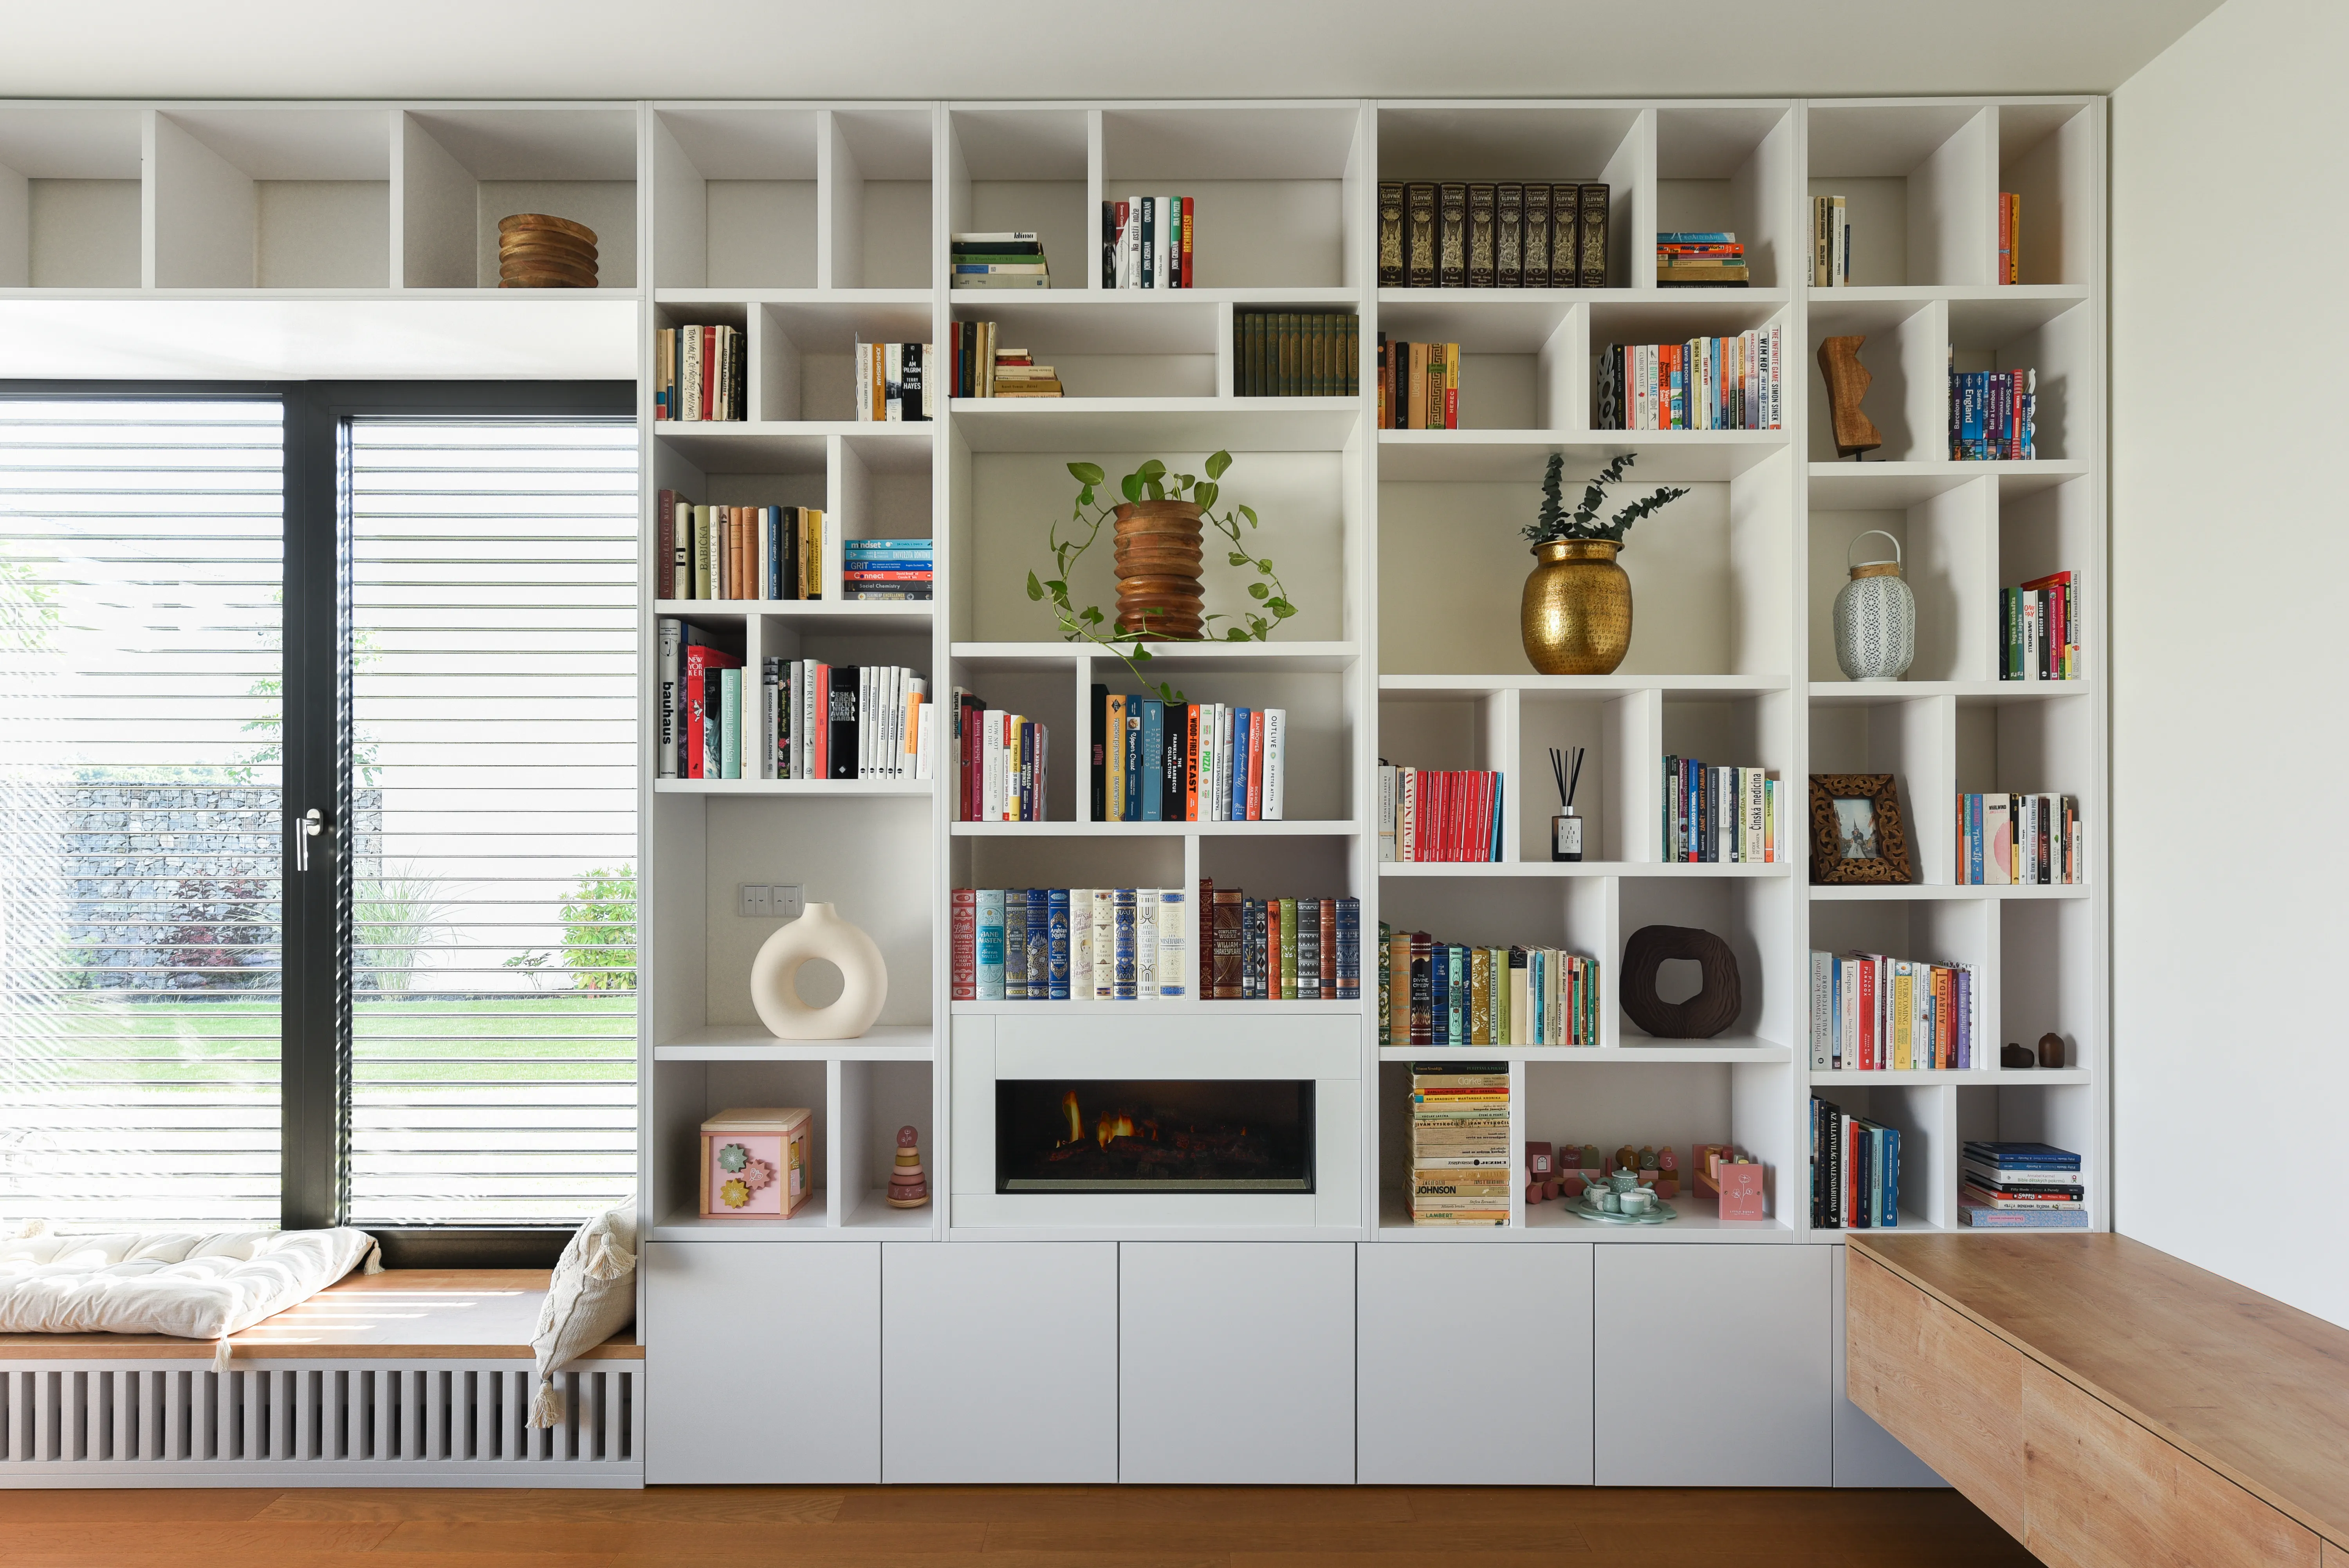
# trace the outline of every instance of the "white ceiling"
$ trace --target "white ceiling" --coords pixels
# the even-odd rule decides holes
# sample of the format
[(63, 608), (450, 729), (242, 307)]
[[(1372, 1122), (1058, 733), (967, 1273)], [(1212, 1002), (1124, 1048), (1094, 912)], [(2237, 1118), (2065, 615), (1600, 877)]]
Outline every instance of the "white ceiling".
[(0, 97), (615, 99), (647, 97), (798, 99), (1861, 95), (2111, 90), (2215, 7), (2219, 0), (0, 0)]

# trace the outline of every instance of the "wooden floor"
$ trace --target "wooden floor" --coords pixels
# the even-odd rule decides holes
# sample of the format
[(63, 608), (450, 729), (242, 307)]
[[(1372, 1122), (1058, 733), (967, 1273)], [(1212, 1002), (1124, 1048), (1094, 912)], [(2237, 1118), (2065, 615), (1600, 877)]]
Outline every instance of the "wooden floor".
[(1323, 1568), (1359, 1562), (1382, 1568), (2020, 1568), (2035, 1561), (1954, 1491), (1309, 1488), (896, 1488), (656, 1489), (639, 1492), (364, 1490), (0, 1490), (0, 1563), (10, 1568), (605, 1568), (702, 1563), (710, 1568)]

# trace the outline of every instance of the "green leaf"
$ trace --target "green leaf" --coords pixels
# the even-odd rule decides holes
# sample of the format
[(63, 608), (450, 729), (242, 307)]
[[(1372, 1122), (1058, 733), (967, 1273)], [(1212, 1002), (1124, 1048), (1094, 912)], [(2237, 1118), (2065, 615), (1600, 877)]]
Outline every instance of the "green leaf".
[(1237, 507), (1237, 511), (1245, 517), (1251, 527), (1256, 527), (1258, 524), (1257, 514), (1250, 507), (1245, 504), (1241, 504)]
[(1126, 501), (1130, 503), (1139, 502), (1143, 497), (1142, 480), (1138, 474), (1128, 474), (1121, 483), (1121, 490)]
[(1104, 620), (1103, 612), (1097, 607), (1087, 607), (1080, 618), (1088, 624), (1099, 624)]
[(1251, 597), (1260, 600), (1266, 599), (1270, 592), (1268, 586), (1261, 582), (1247, 585), (1247, 591)]
[(1040, 581), (1031, 570), (1027, 576), (1027, 593), (1031, 601), (1042, 600), (1044, 595), (1044, 590)]
[(1138, 476), (1147, 482), (1156, 481), (1166, 473), (1165, 464), (1161, 461), (1154, 458), (1145, 462), (1136, 472)]
[(1162, 501), (1165, 499), (1164, 487), (1159, 482), (1154, 480), (1146, 482), (1145, 487), (1152, 501)]
[(1266, 602), (1278, 618), (1287, 618), (1298, 613), (1294, 606), (1283, 598), (1275, 598)]
[(1255, 564), (1258, 570), (1268, 575), (1274, 574), (1274, 566), (1269, 557), (1258, 559)]
[(1090, 483), (1081, 491), (1077, 504), (1079, 515), (1081, 515), (1082, 508), (1094, 504), (1095, 493)]
[(1249, 557), (1244, 553), (1235, 550), (1228, 554), (1227, 564), (1236, 567), (1249, 565)]
[(1193, 498), (1203, 510), (1213, 506), (1219, 493), (1219, 486), (1212, 483), (1202, 483), (1197, 485), (1194, 493)]
[(1163, 701), (1171, 704), (1180, 704), (1183, 701), (1181, 694), (1175, 691), (1169, 683), (1161, 682), (1157, 690)]
[(1250, 640), (1248, 634), (1237, 626), (1226, 629), (1226, 639), (1229, 641), (1242, 641)]
[(1105, 472), (1099, 465), (1091, 462), (1077, 462), (1067, 463), (1068, 472), (1087, 488), (1105, 483)]
[(1232, 461), (1230, 453), (1224, 450), (1219, 450), (1208, 457), (1205, 464), (1209, 480), (1219, 480), (1228, 469)]

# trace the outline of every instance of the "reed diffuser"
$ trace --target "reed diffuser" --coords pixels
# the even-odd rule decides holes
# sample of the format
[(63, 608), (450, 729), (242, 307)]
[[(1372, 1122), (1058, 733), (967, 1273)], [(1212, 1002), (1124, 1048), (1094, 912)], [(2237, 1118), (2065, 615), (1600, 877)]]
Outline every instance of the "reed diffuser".
[(1584, 859), (1583, 838), (1583, 819), (1575, 812), (1574, 798), (1587, 748), (1577, 745), (1567, 749), (1548, 748), (1548, 753), (1561, 804), (1559, 812), (1552, 819), (1551, 857), (1552, 862), (1579, 862)]

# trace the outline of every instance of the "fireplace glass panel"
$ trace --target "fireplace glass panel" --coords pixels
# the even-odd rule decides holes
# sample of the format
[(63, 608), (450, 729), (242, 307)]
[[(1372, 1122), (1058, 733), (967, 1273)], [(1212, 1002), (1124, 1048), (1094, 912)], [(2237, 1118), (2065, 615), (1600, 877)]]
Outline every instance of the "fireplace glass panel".
[(996, 1085), (996, 1190), (1000, 1193), (1103, 1192), (1313, 1192), (1314, 1083), (1307, 1080), (999, 1080)]

